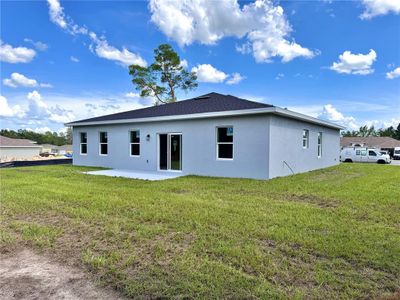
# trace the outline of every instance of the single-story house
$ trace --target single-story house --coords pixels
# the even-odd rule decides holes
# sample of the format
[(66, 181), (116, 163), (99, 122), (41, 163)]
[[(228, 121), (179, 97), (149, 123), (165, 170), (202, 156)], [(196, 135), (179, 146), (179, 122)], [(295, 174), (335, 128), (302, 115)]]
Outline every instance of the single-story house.
[(250, 101), (232, 96), (215, 93), (211, 93), (194, 98), (172, 103), (81, 120), (65, 124), (73, 127), (73, 165), (98, 166), (127, 170), (161, 172), (179, 172), (184, 175), (189, 174), (198, 175), (266, 179), (332, 166), (339, 163), (340, 135), (341, 126), (282, 108), (267, 104)]
[(391, 156), (393, 156), (395, 146), (396, 147), (400, 147), (400, 141), (390, 137), (383, 137), (370, 136), (366, 137), (342, 137), (340, 142), (342, 148), (347, 147), (363, 147), (374, 148), (388, 151)]
[(40, 154), (42, 147), (34, 142), (26, 139), (17, 139), (1, 136), (0, 137), (0, 157), (1, 161), (19, 160), (30, 159)]

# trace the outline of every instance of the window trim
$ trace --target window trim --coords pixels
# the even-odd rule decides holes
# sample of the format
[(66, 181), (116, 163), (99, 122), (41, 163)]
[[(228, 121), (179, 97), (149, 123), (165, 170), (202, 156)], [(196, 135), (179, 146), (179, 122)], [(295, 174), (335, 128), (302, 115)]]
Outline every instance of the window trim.
[[(79, 148), (80, 155), (87, 155), (88, 149), (88, 145), (87, 147), (88, 143), (88, 137), (87, 132), (79, 132), (79, 136), (80, 140), (79, 146), (80, 150)], [(86, 143), (83, 143), (81, 142), (82, 140), (81, 134), (84, 133), (86, 134)], [(86, 144), (86, 153), (82, 153), (82, 145), (85, 144)]]
[[(302, 134), (302, 148), (304, 149), (308, 149), (309, 147), (309, 130), (307, 129), (303, 129)], [(306, 141), (306, 146), (304, 146), (304, 141)], [(304, 137), (304, 133), (306, 132), (306, 137)]]
[(317, 154), (318, 158), (321, 158), (322, 156), (322, 140), (323, 134), (322, 132), (318, 132), (317, 139)]
[[(109, 149), (108, 144), (108, 132), (106, 131), (100, 131), (98, 132), (99, 144), (99, 156), (108, 156), (109, 151), (108, 147)], [(107, 135), (107, 143), (101, 143), (101, 138), (100, 140), (101, 134), (102, 133), (106, 133)], [(107, 145), (107, 154), (102, 154), (101, 151), (101, 145), (102, 145), (105, 144)]]
[[(233, 133), (234, 131), (234, 126), (232, 125), (222, 125), (220, 126), (216, 126), (215, 130), (216, 148), (216, 160), (221, 161), (233, 161), (235, 156), (234, 153), (235, 153), (234, 150), (235, 146), (234, 145), (234, 133), (232, 137), (232, 142), (218, 142), (218, 129), (221, 128), (227, 128), (232, 127)], [(222, 144), (232, 144), (232, 158), (219, 158), (219, 145)]]
[[(141, 151), (141, 136), (140, 129), (130, 129), (128, 133), (129, 134), (128, 139), (129, 137), (129, 156), (132, 157), (140, 157)], [(139, 143), (132, 143), (131, 140), (131, 132), (133, 132), (135, 131), (139, 132)], [(132, 150), (131, 152), (132, 145), (136, 145), (135, 144), (139, 145), (139, 155), (132, 155)]]

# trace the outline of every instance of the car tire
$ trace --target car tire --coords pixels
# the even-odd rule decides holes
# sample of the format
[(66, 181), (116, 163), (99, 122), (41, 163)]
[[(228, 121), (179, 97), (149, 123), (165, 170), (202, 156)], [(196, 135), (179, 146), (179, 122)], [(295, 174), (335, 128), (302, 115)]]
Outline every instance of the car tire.
[(354, 162), (350, 159), (345, 159), (344, 162), (350, 163)]
[(382, 160), (378, 160), (377, 163), (380, 164), (386, 164), (386, 161)]

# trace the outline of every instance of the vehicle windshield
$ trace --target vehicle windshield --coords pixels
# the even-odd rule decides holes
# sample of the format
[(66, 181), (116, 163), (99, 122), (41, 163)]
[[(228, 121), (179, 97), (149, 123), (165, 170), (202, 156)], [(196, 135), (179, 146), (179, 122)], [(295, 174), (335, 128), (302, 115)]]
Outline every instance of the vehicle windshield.
[(400, 150), (395, 150), (394, 153), (396, 154), (400, 154)]

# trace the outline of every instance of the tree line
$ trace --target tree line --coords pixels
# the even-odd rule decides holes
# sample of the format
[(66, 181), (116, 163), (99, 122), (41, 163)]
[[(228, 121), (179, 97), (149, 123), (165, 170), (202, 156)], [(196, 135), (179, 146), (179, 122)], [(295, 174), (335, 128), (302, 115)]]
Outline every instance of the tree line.
[(68, 126), (66, 133), (62, 133), (52, 132), (49, 131), (44, 133), (39, 133), (23, 129), (19, 129), (18, 131), (4, 129), (0, 130), (0, 135), (11, 138), (22, 139), (27, 139), (35, 142), (38, 144), (51, 144), (55, 145), (60, 146), (68, 144), (72, 144), (72, 129)]
[(393, 126), (391, 126), (386, 128), (382, 128), (377, 130), (372, 126), (368, 127), (367, 125), (360, 127), (359, 130), (347, 131), (342, 132), (342, 136), (347, 137), (366, 137), (370, 136), (387, 137), (391, 137), (395, 139), (400, 140), (400, 122), (395, 129)]

